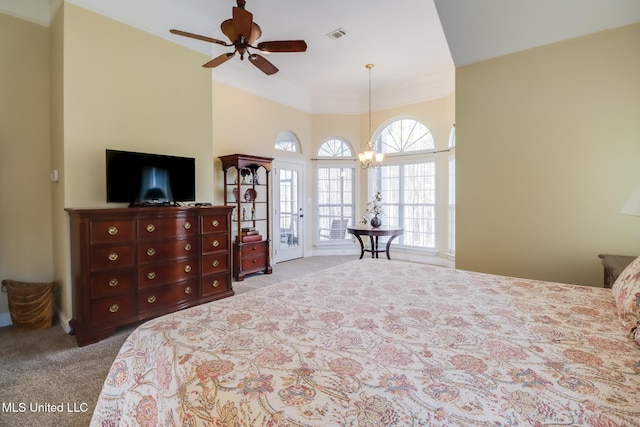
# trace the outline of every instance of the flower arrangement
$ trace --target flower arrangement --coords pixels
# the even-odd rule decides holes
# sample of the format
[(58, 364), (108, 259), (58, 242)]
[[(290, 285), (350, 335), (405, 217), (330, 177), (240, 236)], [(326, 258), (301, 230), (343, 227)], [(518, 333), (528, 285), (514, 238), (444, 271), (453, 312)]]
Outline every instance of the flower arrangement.
[(373, 218), (383, 213), (381, 192), (377, 191), (374, 196), (368, 203), (361, 221), (362, 224), (366, 224)]

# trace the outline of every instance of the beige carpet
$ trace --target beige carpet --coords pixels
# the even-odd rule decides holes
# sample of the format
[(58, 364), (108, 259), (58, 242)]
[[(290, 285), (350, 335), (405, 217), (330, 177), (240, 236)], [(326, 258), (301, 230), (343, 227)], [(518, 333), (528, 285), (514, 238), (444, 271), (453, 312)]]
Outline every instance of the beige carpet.
[[(11, 326), (0, 328), (0, 426), (15, 427), (30, 426), (47, 427), (62, 426), (83, 427), (88, 425), (104, 380), (121, 345), (137, 325), (124, 328), (112, 336), (97, 343), (84, 347), (77, 347), (74, 337), (65, 333), (58, 324), (50, 329), (26, 332), (16, 332)], [(242, 282), (233, 282), (234, 290), (239, 294), (346, 262), (358, 258), (354, 256), (322, 256), (289, 261), (275, 265), (271, 275), (256, 274), (248, 277)]]

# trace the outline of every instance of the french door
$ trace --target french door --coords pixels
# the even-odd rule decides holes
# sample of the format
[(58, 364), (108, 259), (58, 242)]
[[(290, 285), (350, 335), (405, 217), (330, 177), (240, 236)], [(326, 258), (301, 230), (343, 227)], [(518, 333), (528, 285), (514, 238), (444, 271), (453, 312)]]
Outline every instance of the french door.
[(273, 177), (274, 181), (274, 202), (273, 241), (274, 259), (276, 263), (304, 257), (304, 234), (303, 189), (304, 178), (303, 173), (303, 164), (277, 160), (274, 163)]

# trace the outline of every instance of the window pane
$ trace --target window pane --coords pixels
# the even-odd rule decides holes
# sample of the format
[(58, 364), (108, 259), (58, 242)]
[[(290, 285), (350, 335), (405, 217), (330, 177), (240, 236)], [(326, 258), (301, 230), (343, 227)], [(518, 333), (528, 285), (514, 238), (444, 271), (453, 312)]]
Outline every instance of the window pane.
[(317, 191), (318, 199), (318, 241), (331, 241), (349, 239), (346, 230), (347, 226), (353, 224), (355, 209), (354, 208), (354, 181), (355, 169), (343, 167), (321, 167), (317, 169), (318, 177)]
[(283, 131), (276, 137), (275, 147), (276, 149), (293, 152), (298, 152), (298, 141), (294, 134), (288, 131)]
[(424, 161), (423, 162), (403, 165), (397, 165), (381, 166), (374, 174), (374, 181), (382, 194), (384, 214), (383, 218), (386, 225), (404, 228), (404, 234), (397, 239), (399, 244), (429, 248), (435, 248), (435, 161)]
[(399, 119), (389, 124), (378, 133), (374, 138), (378, 151), (385, 153), (394, 153), (421, 150), (430, 150), (435, 148), (433, 137), (428, 129), (424, 124), (412, 119)]
[(352, 149), (348, 143), (342, 140), (338, 139), (330, 139), (321, 145), (318, 151), (318, 156), (329, 157), (352, 157), (353, 155)]
[(449, 239), (448, 237), (449, 251), (455, 253), (456, 246), (455, 245), (455, 215), (456, 211), (455, 198), (455, 158), (449, 158), (449, 210), (448, 221)]

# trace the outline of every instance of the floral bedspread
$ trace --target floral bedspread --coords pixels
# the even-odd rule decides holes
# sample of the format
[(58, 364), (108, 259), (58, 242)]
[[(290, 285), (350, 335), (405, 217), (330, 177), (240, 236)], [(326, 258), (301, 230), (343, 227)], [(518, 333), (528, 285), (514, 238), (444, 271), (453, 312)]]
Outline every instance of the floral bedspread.
[(617, 318), (610, 290), (488, 275), (400, 261), (362, 259), (316, 273), (149, 321), (135, 330), (122, 347), (106, 379), (91, 424), (97, 426), (543, 426), (640, 426), (640, 348), (630, 337)]

